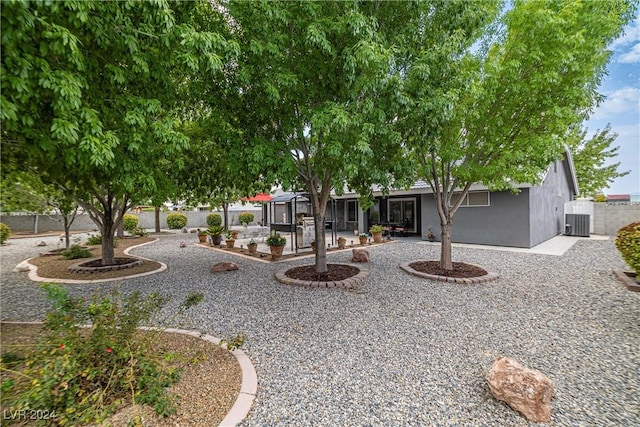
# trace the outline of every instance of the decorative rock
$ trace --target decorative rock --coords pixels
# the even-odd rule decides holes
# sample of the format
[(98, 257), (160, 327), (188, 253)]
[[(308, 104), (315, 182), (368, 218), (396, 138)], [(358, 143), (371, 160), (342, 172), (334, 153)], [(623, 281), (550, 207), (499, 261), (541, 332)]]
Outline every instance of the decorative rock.
[(217, 264), (216, 264), (211, 267), (211, 272), (213, 273), (227, 271), (231, 271), (238, 270), (239, 268), (237, 264), (229, 262), (222, 262)]
[(186, 241), (181, 241), (180, 246), (180, 248), (185, 248), (187, 246)]
[(30, 269), (28, 264), (27, 261), (24, 261), (20, 263), (13, 269), (13, 272), (28, 272)]
[(363, 249), (353, 249), (352, 252), (352, 262), (369, 262), (370, 256), (369, 252)]
[(551, 413), (550, 402), (555, 395), (555, 391), (552, 382), (542, 372), (528, 368), (514, 360), (506, 357), (501, 357), (494, 361), (486, 378), (491, 392), (496, 398), (505, 402), (513, 409), (519, 412), (532, 422), (549, 422)]
[(188, 227), (183, 227), (181, 230), (182, 233), (187, 233), (189, 232), (187, 228)]
[(37, 246), (41, 247), (43, 246), (47, 246), (46, 242), (42, 241), (41, 240), (38, 244), (37, 242)]

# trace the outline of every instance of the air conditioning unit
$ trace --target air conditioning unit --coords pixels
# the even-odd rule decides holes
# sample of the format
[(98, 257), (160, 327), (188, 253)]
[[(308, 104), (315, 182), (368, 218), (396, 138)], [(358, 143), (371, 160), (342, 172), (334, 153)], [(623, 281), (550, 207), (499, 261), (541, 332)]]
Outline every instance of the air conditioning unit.
[(590, 225), (590, 214), (566, 214), (565, 227), (565, 234), (570, 236), (589, 237)]

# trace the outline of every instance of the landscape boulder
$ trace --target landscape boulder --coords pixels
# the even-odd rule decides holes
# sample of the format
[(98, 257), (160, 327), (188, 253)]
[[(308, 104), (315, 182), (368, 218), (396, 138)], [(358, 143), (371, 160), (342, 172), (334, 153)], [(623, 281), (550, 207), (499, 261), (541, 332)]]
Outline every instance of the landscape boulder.
[(229, 262), (222, 262), (217, 264), (216, 264), (211, 267), (211, 273), (214, 273), (226, 271), (231, 271), (238, 270), (239, 268), (237, 264)]
[(370, 256), (369, 252), (363, 249), (353, 249), (352, 252), (352, 262), (369, 262)]
[(39, 242), (38, 242), (36, 246), (40, 247), (47, 246), (47, 243), (45, 241), (41, 241)]
[(529, 420), (535, 422), (549, 422), (551, 414), (550, 403), (555, 394), (553, 385), (549, 378), (541, 372), (526, 367), (514, 360), (506, 357), (500, 357), (493, 362), (486, 379), (493, 395), (499, 400), (506, 402), (510, 407), (523, 415)]

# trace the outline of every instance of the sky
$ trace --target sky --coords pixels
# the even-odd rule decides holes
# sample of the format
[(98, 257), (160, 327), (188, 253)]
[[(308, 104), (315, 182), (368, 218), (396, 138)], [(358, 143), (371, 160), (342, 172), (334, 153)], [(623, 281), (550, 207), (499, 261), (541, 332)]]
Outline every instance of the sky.
[(631, 171), (628, 175), (619, 178), (604, 190), (604, 194), (635, 194), (640, 193), (640, 19), (636, 18), (634, 22), (625, 28), (625, 34), (613, 42), (610, 48), (613, 52), (607, 68), (609, 74), (604, 78), (599, 90), (606, 98), (583, 125), (588, 129), (587, 137), (591, 136), (598, 130), (604, 129), (610, 122), (612, 131), (619, 135), (611, 146), (619, 145), (618, 157), (607, 163), (621, 162), (618, 171)]

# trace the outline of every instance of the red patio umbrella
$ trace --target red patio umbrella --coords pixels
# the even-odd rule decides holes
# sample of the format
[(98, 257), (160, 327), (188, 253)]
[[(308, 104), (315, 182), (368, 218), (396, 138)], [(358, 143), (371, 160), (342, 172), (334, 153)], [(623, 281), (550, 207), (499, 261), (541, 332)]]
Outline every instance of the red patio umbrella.
[(272, 196), (268, 194), (264, 193), (259, 193), (254, 196), (246, 198), (242, 198), (241, 200), (243, 201), (254, 202), (269, 202), (272, 198)]

